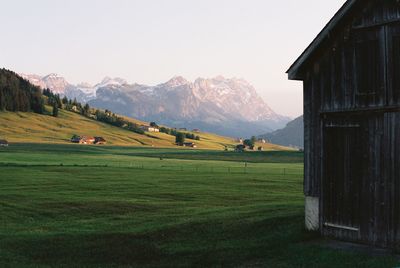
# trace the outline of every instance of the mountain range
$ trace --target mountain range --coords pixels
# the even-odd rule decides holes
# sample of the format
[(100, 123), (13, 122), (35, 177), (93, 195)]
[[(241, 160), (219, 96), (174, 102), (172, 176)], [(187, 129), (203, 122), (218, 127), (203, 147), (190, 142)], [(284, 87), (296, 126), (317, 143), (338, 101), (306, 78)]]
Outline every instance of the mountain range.
[(121, 78), (105, 78), (99, 83), (95, 85), (84, 83), (73, 85), (57, 74), (52, 74), (44, 76), (19, 74), (25, 79), (42, 88), (49, 88), (54, 92), (72, 99), (76, 98), (79, 101), (88, 103), (93, 107), (112, 110), (114, 112), (146, 121), (151, 121), (179, 128), (197, 129), (233, 137), (247, 137), (273, 131), (284, 126), (291, 119), (275, 113), (258, 94), (253, 86), (245, 80), (234, 78), (229, 79), (221, 76), (209, 79), (199, 78), (191, 82), (182, 77), (177, 76), (166, 82), (155, 86), (148, 86), (135, 83), (131, 84)]
[(304, 120), (302, 115), (294, 120), (288, 123), (285, 128), (277, 130), (276, 131), (259, 136), (259, 138), (267, 139), (269, 142), (280, 145), (287, 146), (291, 147), (304, 148)]

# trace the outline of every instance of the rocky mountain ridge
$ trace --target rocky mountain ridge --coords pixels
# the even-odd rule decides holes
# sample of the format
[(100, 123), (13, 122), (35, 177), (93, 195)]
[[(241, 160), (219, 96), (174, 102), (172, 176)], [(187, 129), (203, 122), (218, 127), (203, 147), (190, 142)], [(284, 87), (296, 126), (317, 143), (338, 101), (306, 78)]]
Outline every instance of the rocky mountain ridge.
[(198, 77), (193, 83), (178, 75), (164, 83), (154, 86), (141, 85), (136, 83), (132, 84), (121, 78), (111, 78), (107, 77), (101, 82), (93, 86), (87, 83), (83, 83), (76, 85), (67, 82), (63, 77), (53, 74), (42, 77), (35, 75), (20, 75), (34, 84), (43, 88), (48, 88), (57, 93), (82, 102), (88, 102), (91, 106), (104, 109), (109, 109), (117, 113), (147, 121), (155, 121), (159, 123), (177, 127), (198, 128), (224, 135), (235, 137), (247, 137), (264, 133), (284, 126), (291, 119), (274, 112), (258, 94), (253, 86), (243, 79), (232, 78), (228, 79), (221, 76), (207, 79)]

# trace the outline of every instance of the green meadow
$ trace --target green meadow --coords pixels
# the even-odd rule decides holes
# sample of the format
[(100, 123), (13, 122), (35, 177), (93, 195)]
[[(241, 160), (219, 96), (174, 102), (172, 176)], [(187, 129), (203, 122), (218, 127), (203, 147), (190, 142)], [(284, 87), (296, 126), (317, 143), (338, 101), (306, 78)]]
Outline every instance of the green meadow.
[(303, 227), (304, 202), (302, 193), (303, 157), (300, 152), (254, 152), (240, 153), (216, 151), (125, 147), (33, 144), (13, 144), (7, 148), (0, 148), (0, 267), (342, 267), (394, 267), (400, 265), (394, 256), (369, 256), (368, 254), (327, 248), (321, 245), (317, 234), (306, 232)]

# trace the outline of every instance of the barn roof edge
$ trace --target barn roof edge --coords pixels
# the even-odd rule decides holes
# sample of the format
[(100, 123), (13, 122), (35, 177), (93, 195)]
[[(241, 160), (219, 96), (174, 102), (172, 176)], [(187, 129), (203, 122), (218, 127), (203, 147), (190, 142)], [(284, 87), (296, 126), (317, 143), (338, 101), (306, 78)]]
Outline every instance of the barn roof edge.
[(290, 67), (287, 72), (289, 80), (304, 80), (299, 72), (301, 68), (308, 59), (315, 51), (319, 49), (322, 43), (325, 39), (329, 37), (331, 31), (335, 29), (342, 20), (350, 11), (359, 0), (347, 0), (344, 4), (322, 30), (305, 50)]

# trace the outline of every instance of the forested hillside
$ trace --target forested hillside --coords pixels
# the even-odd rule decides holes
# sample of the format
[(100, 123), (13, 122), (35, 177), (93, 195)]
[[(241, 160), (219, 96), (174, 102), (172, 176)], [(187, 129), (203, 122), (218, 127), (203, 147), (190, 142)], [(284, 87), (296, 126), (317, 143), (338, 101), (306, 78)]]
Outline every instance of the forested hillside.
[(33, 85), (29, 82), (25, 80), (15, 73), (11, 71), (4, 69), (0, 69), (0, 110), (2, 111), (6, 110), (9, 111), (18, 112), (16, 111), (27, 112), (32, 111), (38, 113), (43, 113), (44, 109), (44, 103), (42, 97), (42, 92), (40, 88)]

